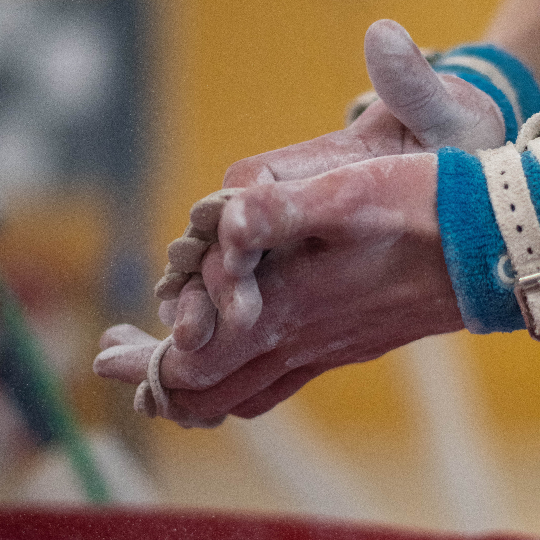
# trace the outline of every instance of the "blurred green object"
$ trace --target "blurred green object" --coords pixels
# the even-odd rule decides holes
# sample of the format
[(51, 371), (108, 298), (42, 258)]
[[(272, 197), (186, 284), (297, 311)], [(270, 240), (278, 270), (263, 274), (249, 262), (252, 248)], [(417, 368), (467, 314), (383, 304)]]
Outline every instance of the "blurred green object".
[(94, 460), (89, 446), (64, 398), (60, 382), (47, 364), (39, 344), (28, 328), (21, 306), (13, 294), (0, 279), (0, 382), (8, 395), (12, 398), (25, 418), (28, 427), (37, 438), (40, 444), (58, 443), (63, 447), (83, 487), (88, 502), (96, 504), (105, 504), (111, 502), (111, 498), (107, 483)]

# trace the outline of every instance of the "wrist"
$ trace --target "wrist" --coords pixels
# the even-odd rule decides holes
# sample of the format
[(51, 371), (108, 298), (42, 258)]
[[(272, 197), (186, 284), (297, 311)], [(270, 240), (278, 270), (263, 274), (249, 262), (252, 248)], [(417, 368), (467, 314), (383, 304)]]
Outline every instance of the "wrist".
[(438, 151), (438, 188), (437, 201), (440, 230), (447, 269), (451, 279), (465, 327), (473, 333), (508, 332), (524, 327), (523, 319), (513, 292), (513, 280), (508, 267), (504, 265), (505, 245), (495, 220), (480, 161), (477, 157), (455, 148), (448, 147)]
[[(534, 329), (533, 335), (538, 339), (537, 288), (526, 302), (533, 301), (533, 319), (517, 303), (515, 292), (524, 275), (534, 273), (538, 266), (538, 248), (534, 223), (540, 220), (540, 148), (536, 143), (527, 151), (520, 147), (521, 135), (517, 145), (511, 144), (499, 149), (480, 152), (478, 157), (448, 146), (438, 152), (438, 191), (437, 198), (439, 225), (446, 264), (465, 326), (473, 333), (505, 332), (525, 328), (525, 316), (529, 330)], [(512, 154), (504, 160), (505, 183), (498, 187), (500, 181), (496, 161), (502, 159), (504, 152)], [(530, 201), (530, 217), (524, 219), (525, 195)], [(522, 249), (521, 235), (525, 243), (532, 241), (534, 249)], [(520, 225), (513, 228), (514, 217)]]

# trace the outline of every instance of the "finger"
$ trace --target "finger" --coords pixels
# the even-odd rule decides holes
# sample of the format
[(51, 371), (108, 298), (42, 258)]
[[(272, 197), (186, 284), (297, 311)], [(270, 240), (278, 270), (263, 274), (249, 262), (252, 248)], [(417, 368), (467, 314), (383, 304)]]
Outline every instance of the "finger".
[[(279, 337), (273, 321), (265, 329), (251, 330), (242, 342), (225, 325), (217, 326), (215, 339), (211, 340), (202, 351), (179, 351), (174, 343), (166, 350), (161, 360), (159, 373), (162, 386), (167, 389), (182, 388), (196, 390), (205, 390), (217, 384), (250, 360), (268, 352), (274, 348)], [(100, 353), (95, 359), (94, 370), (100, 376), (117, 379), (130, 384), (138, 384), (147, 379), (148, 365), (153, 353), (161, 342), (155, 339), (152, 343), (137, 345), (124, 344), (112, 346)]]
[(177, 313), (178, 309), (178, 299), (171, 300), (166, 300), (161, 302), (158, 311), (158, 315), (162, 323), (170, 328), (172, 328), (176, 320)]
[(357, 137), (353, 131), (343, 130), (323, 135), (315, 139), (247, 158), (233, 164), (226, 172), (223, 184), (224, 188), (259, 186), (279, 182), (302, 179), (318, 175), (341, 166), (374, 157), (363, 141)]
[(241, 192), (242, 188), (230, 188), (220, 190), (210, 194), (194, 204), (190, 211), (191, 224), (197, 229), (204, 231), (216, 231), (223, 206), (232, 196)]
[[(356, 361), (364, 361), (370, 358), (360, 354), (354, 339), (350, 341), (344, 340), (337, 346), (328, 348), (328, 343), (323, 338), (315, 348), (315, 354), (306, 351), (306, 344), (302, 345), (298, 343), (289, 348), (287, 352), (277, 351), (281, 356), (288, 355), (286, 365), (291, 369), (265, 388), (230, 409), (229, 413), (246, 419), (253, 418), (270, 410), (281, 402), (289, 398), (310, 381), (330, 369)], [(376, 354), (370, 357), (374, 358), (381, 355)]]
[(211, 243), (195, 237), (189, 237), (183, 236), (170, 243), (167, 249), (168, 257), (173, 272), (177, 272), (192, 273), (200, 271), (200, 266), (203, 256), (210, 244)]
[[(198, 417), (185, 408), (176, 403), (168, 398), (164, 418), (173, 421), (183, 428), (188, 429), (196, 427), (201, 428), (214, 428), (220, 425), (225, 419), (226, 415), (205, 419)], [(143, 414), (154, 419), (157, 415), (157, 406), (149, 383), (146, 379), (137, 388), (134, 398), (134, 410), (140, 414)]]
[(172, 300), (178, 297), (183, 287), (190, 280), (190, 274), (179, 272), (171, 271), (165, 274), (156, 285), (154, 289), (154, 296), (163, 300)]
[(173, 335), (176, 346), (179, 350), (189, 351), (198, 349), (205, 345), (212, 336), (214, 329), (217, 311), (215, 306), (207, 292), (201, 274), (195, 274), (181, 292), (177, 305), (177, 312), (173, 330)]
[[(365, 36), (365, 53), (367, 68), (375, 90), (388, 108), (401, 122), (413, 132), (418, 140), (426, 147), (433, 148), (443, 145), (458, 146), (463, 139), (463, 131), (468, 127), (474, 127), (478, 122), (478, 114), (473, 114), (448, 92), (447, 77), (440, 78), (424, 58), (404, 28), (394, 21), (388, 20), (380, 20), (371, 25)], [(485, 103), (479, 103), (481, 108), (492, 107), (494, 115), (500, 124), (501, 119), (496, 115), (498, 110), (491, 98), (480, 92), (471, 92), (474, 88), (464, 81), (451, 76), (455, 84), (464, 88), (461, 93), (478, 94)]]
[(158, 340), (149, 334), (130, 324), (120, 324), (110, 328), (101, 336), (100, 343), (100, 348), (103, 350), (114, 346), (123, 345), (150, 346), (157, 345)]
[(291, 370), (286, 361), (286, 357), (276, 355), (274, 351), (255, 357), (219, 383), (208, 389), (200, 391), (183, 390), (171, 393), (174, 403), (190, 411), (197, 416), (203, 418), (210, 418), (226, 414), (236, 406), (269, 387)]
[[(250, 359), (234, 366), (229, 366), (227, 374), (219, 380), (214, 380), (214, 384), (201, 390), (180, 390), (173, 393), (173, 400), (197, 416), (204, 418), (231, 413), (239, 415), (255, 416), (264, 412), (291, 395), (311, 379), (331, 368), (356, 361), (363, 361), (380, 356), (380, 352), (366, 354), (356, 340), (356, 329), (348, 335), (342, 335), (329, 346), (328, 341), (320, 332), (319, 321), (313, 328), (314, 332), (309, 339), (289, 340), (286, 333), (271, 335), (274, 331), (268, 326), (264, 332), (270, 335), (269, 349), (259, 354), (251, 354)], [(214, 365), (214, 373), (223, 372), (223, 366)], [(245, 343), (252, 341), (254, 336), (245, 337)]]
[(212, 243), (217, 241), (217, 233), (215, 229), (207, 230), (203, 230), (196, 227), (190, 222), (184, 233), (181, 237), (190, 238), (196, 238), (201, 240), (205, 242)]
[[(94, 371), (100, 376), (117, 378), (123, 382), (135, 384), (142, 382), (137, 389), (134, 402), (135, 410), (149, 414), (150, 418), (156, 415), (156, 404), (146, 377), (149, 360), (160, 342), (135, 327), (128, 325), (120, 325), (111, 329), (106, 333), (104, 341), (112, 345), (97, 356), (94, 363)], [(201, 427), (208, 428), (218, 426), (225, 418), (201, 419), (181, 407), (167, 404), (167, 418), (173, 420), (183, 427)]]
[(159, 344), (157, 339), (154, 344), (150, 344), (128, 345), (128, 344), (112, 346), (104, 350), (95, 358), (93, 366), (94, 371), (97, 375), (108, 378), (114, 378), (126, 383), (134, 384), (138, 384), (146, 379), (148, 363), (154, 351)]
[(326, 368), (319, 366), (305, 366), (307, 367), (298, 368), (286, 374), (271, 385), (260, 392), (234, 407), (230, 410), (230, 414), (246, 419), (250, 419), (265, 413), (269, 411), (277, 405), (292, 396), (310, 381), (320, 375)]
[[(433, 153), (412, 155), (383, 157), (345, 166), (314, 178), (251, 188), (230, 200), (225, 206), (219, 228), (220, 249), (224, 250), (224, 266), (227, 272), (239, 276), (248, 275), (254, 270), (251, 255), (255, 250), (267, 249), (309, 238), (317, 238), (329, 240), (350, 238), (356, 241), (364, 235), (373, 233), (377, 228), (387, 232), (403, 229), (405, 219), (418, 220), (432, 218), (431, 213), (428, 217), (416, 194), (420, 188), (431, 195), (436, 187), (436, 168), (437, 158)], [(411, 215), (404, 215), (404, 207)], [(234, 260), (234, 265), (228, 266), (230, 260)]]
[(210, 298), (221, 314), (231, 331), (245, 331), (251, 328), (257, 320), (262, 310), (262, 300), (255, 276), (251, 273), (238, 277), (232, 275), (225, 270), (222, 247), (218, 244), (213, 244), (206, 254), (202, 267), (204, 282)]

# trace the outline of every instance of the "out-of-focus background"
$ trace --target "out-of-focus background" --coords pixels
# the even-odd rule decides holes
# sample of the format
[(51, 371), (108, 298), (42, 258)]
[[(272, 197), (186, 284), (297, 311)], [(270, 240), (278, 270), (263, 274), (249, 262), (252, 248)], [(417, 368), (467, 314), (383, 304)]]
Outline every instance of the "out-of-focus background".
[(404, 25), (419, 45), (441, 49), (478, 38), (497, 6), (496, 0), (437, 2), (426, 0), (335, 0), (134, 1), (0, 0), (0, 267), (1, 271), (0, 382), (0, 502), (5, 505), (90, 503), (307, 514), (456, 531), (509, 530), (540, 534), (540, 349), (523, 333), (477, 337), (463, 333), (420, 341), (370, 363), (340, 369), (323, 376), (271, 412), (253, 421), (229, 419), (219, 429), (183, 431), (170, 422), (140, 418), (131, 409), (133, 390), (93, 376), (92, 363), (100, 333), (114, 322), (132, 322), (163, 338), (167, 331), (158, 323), (152, 289), (166, 262), (166, 245), (184, 231), (192, 203), (220, 186), (225, 170), (236, 160), (343, 128), (346, 104), (370, 86), (362, 56), (364, 31), (378, 18), (392, 18)]

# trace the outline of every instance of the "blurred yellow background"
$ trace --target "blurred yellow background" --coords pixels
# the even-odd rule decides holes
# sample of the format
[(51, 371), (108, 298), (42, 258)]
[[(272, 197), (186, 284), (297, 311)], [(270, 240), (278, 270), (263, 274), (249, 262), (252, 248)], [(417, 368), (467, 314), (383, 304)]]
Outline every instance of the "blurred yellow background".
[[(107, 225), (111, 219), (94, 192), (92, 201), (75, 194), (20, 201), (7, 212), (0, 261), (12, 276), (29, 264), (40, 264), (51, 287), (63, 289), (64, 300), (87, 324), (77, 358), (78, 374), (67, 379), (73, 402), (89, 430), (117, 430), (127, 441), (155, 490), (155, 504), (270, 512), (299, 512), (430, 528), (474, 531), (494, 528), (540, 533), (540, 350), (522, 331), (510, 336), (477, 337), (462, 333), (412, 345), (371, 363), (339, 369), (320, 377), (276, 410), (252, 422), (229, 420), (214, 432), (183, 431), (168, 422), (140, 419), (129, 408), (129, 396), (110, 382), (97, 380), (90, 371), (99, 331), (109, 324), (93, 300), (101, 284), (96, 267), (106, 265)], [(426, 1), (279, 0), (189, 1), (155, 0), (143, 10), (149, 22), (148, 117), (149, 160), (145, 198), (148, 213), (152, 280), (158, 279), (166, 260), (166, 245), (184, 231), (192, 203), (220, 186), (227, 166), (240, 159), (343, 128), (347, 103), (370, 86), (363, 58), (363, 34), (374, 20), (389, 17), (404, 25), (418, 45), (443, 50), (462, 42), (478, 40), (498, 4), (495, 0), (439, 2)], [(163, 334), (153, 315), (157, 307), (148, 288), (148, 312), (138, 322), (149, 330)]]

